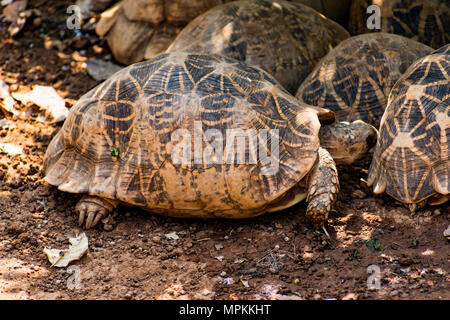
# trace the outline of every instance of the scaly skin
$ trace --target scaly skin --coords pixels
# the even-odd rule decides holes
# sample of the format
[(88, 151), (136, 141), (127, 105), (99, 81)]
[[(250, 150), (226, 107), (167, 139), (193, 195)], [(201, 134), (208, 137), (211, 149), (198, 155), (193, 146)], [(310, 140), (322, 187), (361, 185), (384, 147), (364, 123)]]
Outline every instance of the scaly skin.
[(82, 226), (86, 219), (86, 223), (85, 225), (86, 229), (96, 226), (100, 220), (110, 214), (118, 205), (120, 201), (114, 200), (101, 198), (96, 196), (84, 195), (76, 205), (76, 210), (79, 214), (79, 226)]
[(319, 148), (318, 159), (308, 178), (308, 187), (307, 196), (308, 206), (306, 212), (306, 216), (314, 225), (323, 226), (328, 219), (328, 215), (335, 203), (339, 189), (338, 175), (335, 163), (329, 152), (323, 148)]

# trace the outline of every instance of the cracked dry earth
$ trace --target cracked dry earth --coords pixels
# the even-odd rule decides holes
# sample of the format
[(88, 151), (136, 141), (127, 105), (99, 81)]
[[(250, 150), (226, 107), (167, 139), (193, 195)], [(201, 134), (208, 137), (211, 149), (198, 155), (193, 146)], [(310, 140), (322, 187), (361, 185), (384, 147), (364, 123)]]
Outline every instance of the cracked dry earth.
[[(74, 209), (80, 196), (67, 194), (43, 183), (42, 162), (46, 147), (61, 125), (44, 123), (29, 119), (9, 118), (0, 129), (0, 143), (12, 143), (23, 151), (15, 156), (0, 152), (0, 299), (450, 299), (449, 280), (449, 242), (442, 234), (449, 224), (449, 205), (426, 207), (413, 215), (388, 197), (374, 197), (365, 184), (370, 157), (353, 167), (340, 167), (341, 189), (335, 210), (331, 215), (327, 227), (332, 239), (328, 242), (323, 232), (315, 230), (306, 222), (304, 202), (285, 211), (244, 220), (219, 220), (177, 219), (153, 215), (135, 208), (120, 207), (117, 212), (115, 229), (106, 232), (100, 228), (86, 231), (89, 242), (89, 251), (83, 258), (73, 263), (80, 280), (80, 288), (73, 288), (73, 269), (52, 267), (43, 251), (44, 247), (65, 248), (69, 247), (68, 236), (80, 234)], [(64, 31), (65, 11), (70, 1), (58, 1), (56, 5), (41, 1), (29, 1), (29, 8), (38, 7), (41, 12), (40, 20), (31, 19), (20, 34), (13, 39), (8, 36), (6, 22), (0, 22), (0, 79), (6, 81), (12, 92), (27, 89), (37, 84), (51, 86), (63, 97), (69, 107), (83, 94), (98, 83), (87, 75), (83, 63), (86, 58), (108, 59), (110, 54), (106, 45), (91, 32), (78, 37)], [(374, 289), (368, 288), (368, 284), (380, 285)], [(379, 284), (374, 278), (379, 270)]]

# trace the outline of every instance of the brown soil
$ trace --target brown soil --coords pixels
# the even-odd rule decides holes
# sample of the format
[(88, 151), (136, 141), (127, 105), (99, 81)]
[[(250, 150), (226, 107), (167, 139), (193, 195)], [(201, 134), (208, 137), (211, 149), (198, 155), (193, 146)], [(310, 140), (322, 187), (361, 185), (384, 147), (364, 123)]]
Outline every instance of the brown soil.
[[(152, 215), (134, 208), (119, 207), (116, 228), (108, 232), (98, 228), (86, 231), (89, 241), (89, 253), (74, 264), (79, 267), (82, 288), (68, 288), (73, 274), (66, 268), (51, 267), (43, 251), (45, 247), (68, 248), (68, 235), (80, 234), (74, 208), (80, 196), (64, 193), (42, 182), (42, 162), (46, 147), (61, 125), (51, 125), (31, 120), (11, 118), (8, 127), (0, 129), (0, 143), (12, 143), (23, 148), (22, 154), (13, 156), (0, 152), (0, 299), (281, 299), (285, 298), (322, 299), (450, 299), (449, 282), (449, 243), (442, 234), (449, 223), (449, 206), (427, 207), (412, 215), (388, 197), (373, 197), (362, 179), (366, 178), (369, 158), (350, 168), (340, 168), (341, 190), (335, 210), (331, 215), (327, 228), (333, 242), (328, 241), (322, 231), (315, 230), (305, 221), (305, 203), (285, 211), (245, 220), (185, 220)], [(29, 18), (22, 32), (12, 39), (7, 34), (7, 22), (0, 21), (0, 79), (5, 80), (13, 91), (39, 84), (54, 87), (69, 105), (98, 83), (88, 76), (83, 66), (83, 57), (105, 59), (109, 54), (107, 46), (90, 31), (87, 36), (77, 37), (65, 27), (66, 9), (71, 1), (37, 1), (29, 1), (28, 8), (39, 8), (42, 16)], [(367, 285), (369, 265), (377, 265), (381, 271), (380, 288), (370, 290)], [(178, 240), (168, 239), (165, 234), (177, 232)]]

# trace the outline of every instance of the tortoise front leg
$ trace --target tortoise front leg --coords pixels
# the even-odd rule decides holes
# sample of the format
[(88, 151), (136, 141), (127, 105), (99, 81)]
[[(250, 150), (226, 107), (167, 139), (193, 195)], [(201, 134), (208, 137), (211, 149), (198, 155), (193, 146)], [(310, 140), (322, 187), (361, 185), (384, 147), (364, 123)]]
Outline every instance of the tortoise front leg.
[(308, 185), (307, 196), (308, 206), (306, 212), (307, 218), (315, 225), (323, 226), (336, 200), (339, 189), (338, 173), (333, 159), (327, 150), (319, 147), (318, 159), (308, 178)]
[(86, 229), (93, 227), (103, 218), (112, 212), (118, 205), (120, 201), (97, 197), (97, 196), (84, 195), (76, 205), (76, 210), (79, 214), (79, 225), (82, 226), (86, 217)]

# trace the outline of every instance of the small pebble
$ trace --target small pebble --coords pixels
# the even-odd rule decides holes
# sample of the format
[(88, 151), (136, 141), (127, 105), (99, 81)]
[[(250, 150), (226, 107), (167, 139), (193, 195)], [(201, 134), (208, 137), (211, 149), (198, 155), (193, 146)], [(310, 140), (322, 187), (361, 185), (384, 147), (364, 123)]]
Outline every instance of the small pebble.
[(223, 249), (224, 247), (224, 246), (220, 244), (216, 244), (215, 247), (216, 250), (219, 251)]
[(358, 300), (358, 294), (352, 293), (350, 293), (346, 295), (341, 299), (344, 300)]
[(443, 233), (444, 237), (448, 240), (450, 240), (450, 224)]
[(184, 252), (185, 251), (181, 248), (175, 248), (173, 251), (174, 254), (177, 255), (182, 255)]

